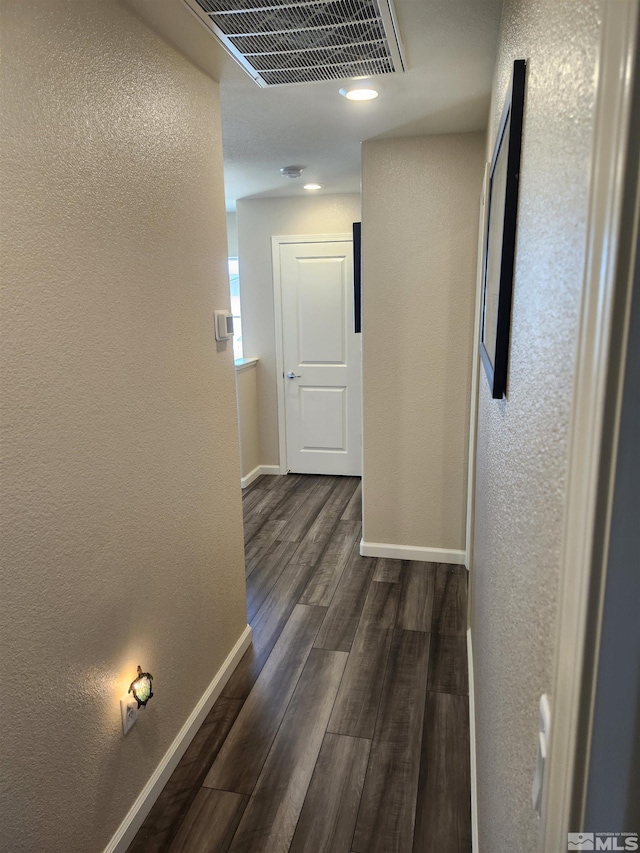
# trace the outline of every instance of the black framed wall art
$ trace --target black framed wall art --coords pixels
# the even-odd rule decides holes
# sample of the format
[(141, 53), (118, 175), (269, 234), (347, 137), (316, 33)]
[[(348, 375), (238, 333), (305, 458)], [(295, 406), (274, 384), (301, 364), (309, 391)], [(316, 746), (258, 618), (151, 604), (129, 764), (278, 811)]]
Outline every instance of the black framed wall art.
[(484, 237), (484, 261), (483, 266), (480, 341), (480, 353), (493, 398), (502, 399), (506, 392), (516, 235), (519, 178), (525, 91), (526, 60), (516, 60), (514, 64), (511, 82), (505, 101), (489, 172), (488, 209), (486, 231)]
[(353, 225), (353, 270), (354, 295), (354, 333), (361, 333), (362, 329), (361, 322), (362, 309), (361, 304), (361, 292), (362, 288), (361, 263), (362, 244), (361, 239), (361, 222), (355, 222)]

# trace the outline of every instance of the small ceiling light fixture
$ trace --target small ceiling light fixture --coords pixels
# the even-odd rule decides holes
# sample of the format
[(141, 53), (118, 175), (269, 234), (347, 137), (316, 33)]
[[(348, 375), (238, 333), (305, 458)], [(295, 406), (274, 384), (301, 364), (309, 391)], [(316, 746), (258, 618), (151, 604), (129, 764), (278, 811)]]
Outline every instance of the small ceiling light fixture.
[(340, 88), (339, 92), (341, 95), (349, 100), (356, 101), (366, 101), (375, 99), (379, 95), (378, 91), (372, 88), (358, 87)]
[(149, 699), (153, 696), (152, 687), (153, 676), (147, 672), (143, 672), (139, 664), (137, 670), (138, 674), (136, 679), (132, 682), (127, 693), (132, 693), (138, 704), (138, 708), (146, 705)]
[(321, 185), (317, 183), (308, 183), (302, 187), (306, 190), (313, 191), (321, 189)]
[(291, 166), (286, 166), (280, 169), (281, 174), (285, 177), (293, 179), (298, 178), (302, 175), (301, 174), (305, 167), (297, 165), (289, 165)]

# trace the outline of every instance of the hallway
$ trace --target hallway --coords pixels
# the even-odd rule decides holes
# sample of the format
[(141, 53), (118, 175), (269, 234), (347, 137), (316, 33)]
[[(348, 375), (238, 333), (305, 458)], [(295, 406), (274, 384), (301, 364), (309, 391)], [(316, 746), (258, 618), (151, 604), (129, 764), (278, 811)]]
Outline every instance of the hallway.
[(248, 613), (254, 644), (245, 655), (129, 848), (130, 852), (245, 853), (275, 851), (302, 853), (469, 853), (471, 845), (468, 690), (466, 648), (466, 569), (459, 566), (360, 557), (360, 478), (292, 475), (259, 478), (243, 493)]

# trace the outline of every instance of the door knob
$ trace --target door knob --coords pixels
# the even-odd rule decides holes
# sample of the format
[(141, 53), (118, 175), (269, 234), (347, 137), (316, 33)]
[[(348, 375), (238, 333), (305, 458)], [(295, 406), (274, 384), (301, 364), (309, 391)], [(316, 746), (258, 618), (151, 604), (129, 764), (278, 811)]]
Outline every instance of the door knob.
[(301, 378), (301, 375), (297, 374), (296, 374), (293, 372), (288, 372), (286, 375), (287, 378), (292, 379), (297, 378)]

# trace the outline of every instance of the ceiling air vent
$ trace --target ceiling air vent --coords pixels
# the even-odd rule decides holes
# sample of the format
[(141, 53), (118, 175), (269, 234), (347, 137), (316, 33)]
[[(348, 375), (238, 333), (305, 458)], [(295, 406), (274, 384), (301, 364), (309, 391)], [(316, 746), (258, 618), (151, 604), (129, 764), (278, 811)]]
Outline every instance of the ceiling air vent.
[(399, 36), (390, 0), (289, 0), (183, 0), (261, 87), (278, 85), (370, 76), (405, 71)]

